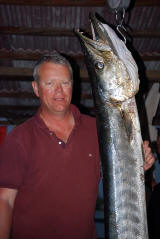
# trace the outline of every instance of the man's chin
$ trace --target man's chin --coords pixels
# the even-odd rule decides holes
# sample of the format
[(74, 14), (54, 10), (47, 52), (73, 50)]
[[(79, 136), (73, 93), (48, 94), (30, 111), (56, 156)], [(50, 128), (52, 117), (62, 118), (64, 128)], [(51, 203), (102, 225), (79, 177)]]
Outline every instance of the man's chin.
[(55, 112), (59, 113), (57, 112), (62, 113), (68, 111), (69, 108), (70, 107), (65, 105), (67, 104), (63, 105), (65, 104), (60, 104), (58, 105), (53, 108), (53, 112)]

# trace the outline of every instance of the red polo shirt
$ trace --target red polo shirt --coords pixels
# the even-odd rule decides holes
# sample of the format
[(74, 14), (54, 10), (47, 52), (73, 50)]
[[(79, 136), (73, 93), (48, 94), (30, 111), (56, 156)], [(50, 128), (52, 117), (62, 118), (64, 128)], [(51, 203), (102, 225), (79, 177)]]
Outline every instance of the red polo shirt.
[(94, 214), (96, 202), (98, 185), (100, 176), (99, 163), (99, 155), (95, 119), (85, 115), (82, 115), (76, 107), (72, 105), (71, 108), (75, 121), (75, 126), (66, 144), (56, 137), (54, 133), (50, 132), (40, 117), (38, 113), (33, 117), (13, 130), (6, 139), (0, 148), (0, 187), (13, 188), (18, 189), (18, 193), (15, 202), (13, 216), (12, 239), (96, 239), (96, 234), (94, 220)]

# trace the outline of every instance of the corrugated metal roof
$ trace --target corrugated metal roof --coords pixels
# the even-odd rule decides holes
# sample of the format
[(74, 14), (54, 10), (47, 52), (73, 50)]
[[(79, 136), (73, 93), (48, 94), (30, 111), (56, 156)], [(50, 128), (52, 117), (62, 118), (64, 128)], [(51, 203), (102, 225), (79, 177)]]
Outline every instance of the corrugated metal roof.
[[(111, 24), (115, 24), (115, 17), (114, 13), (108, 10), (107, 7), (55, 7), (29, 6), (7, 5), (0, 5), (0, 26), (11, 26), (33, 28), (75, 29), (76, 28), (89, 29), (89, 17), (88, 19), (89, 12), (95, 12), (105, 19), (105, 21)], [(2, 47), (9, 48), (17, 48), (30, 49), (34, 50), (37, 49), (44, 50), (46, 49), (50, 51), (54, 49), (61, 51), (71, 51), (76, 52), (81, 50), (77, 39), (72, 37), (29, 36), (11, 35), (13, 36), (7, 35), (9, 36), (3, 36), (0, 43)], [(160, 29), (160, 8), (156, 7), (136, 7), (130, 13), (126, 13), (125, 22), (128, 21), (127, 23), (131, 29), (135, 30), (154, 29)], [(149, 44), (147, 38), (134, 39), (134, 45), (136, 49), (141, 52), (149, 51), (151, 49), (156, 52), (160, 51), (160, 47), (158, 43), (159, 39), (150, 39)]]

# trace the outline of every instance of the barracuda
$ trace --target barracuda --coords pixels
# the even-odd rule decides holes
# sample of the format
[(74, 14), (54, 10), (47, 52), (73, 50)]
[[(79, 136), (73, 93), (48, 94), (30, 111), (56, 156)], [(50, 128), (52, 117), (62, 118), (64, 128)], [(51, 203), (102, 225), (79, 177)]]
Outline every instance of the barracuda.
[(86, 58), (88, 71), (91, 79), (93, 96), (96, 109), (97, 127), (103, 174), (104, 208), (105, 228), (105, 239), (147, 239), (148, 235), (146, 209), (144, 181), (143, 155), (141, 132), (135, 99), (135, 95), (138, 91), (139, 87), (138, 71), (137, 66), (131, 54), (124, 43), (108, 25), (101, 22), (94, 16), (91, 16), (91, 23), (93, 34), (93, 40), (88, 38), (78, 30), (76, 31)]

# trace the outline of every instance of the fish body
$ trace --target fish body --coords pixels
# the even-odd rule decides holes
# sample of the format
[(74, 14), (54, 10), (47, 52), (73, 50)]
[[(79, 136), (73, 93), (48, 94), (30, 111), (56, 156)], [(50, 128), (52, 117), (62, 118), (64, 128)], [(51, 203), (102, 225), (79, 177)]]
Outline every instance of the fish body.
[(137, 66), (130, 52), (126, 47), (123, 41), (121, 41), (113, 30), (108, 25), (101, 22), (93, 15), (91, 19), (93, 31), (95, 39), (90, 39), (77, 30), (76, 33), (79, 37), (84, 54), (86, 58), (88, 71), (91, 78), (93, 95), (96, 111), (97, 127), (102, 167), (103, 181), (104, 201), (105, 239), (148, 239), (145, 193), (143, 161), (143, 151), (141, 133), (135, 98), (135, 94), (139, 91), (139, 83)]

